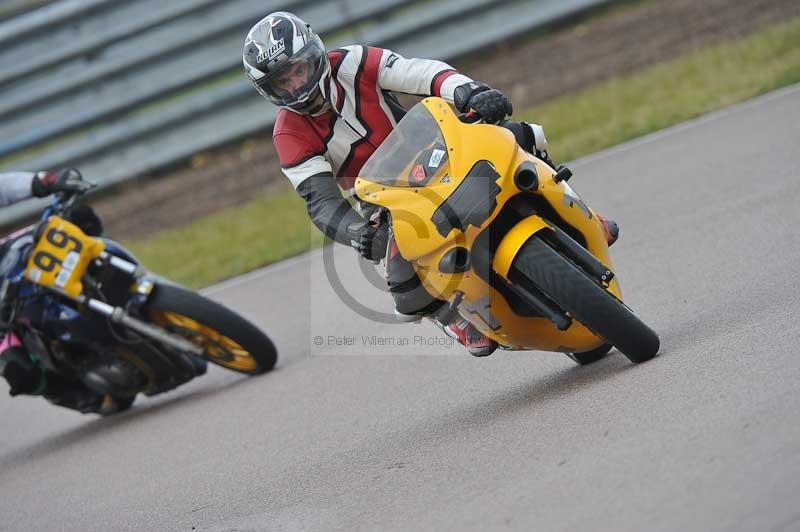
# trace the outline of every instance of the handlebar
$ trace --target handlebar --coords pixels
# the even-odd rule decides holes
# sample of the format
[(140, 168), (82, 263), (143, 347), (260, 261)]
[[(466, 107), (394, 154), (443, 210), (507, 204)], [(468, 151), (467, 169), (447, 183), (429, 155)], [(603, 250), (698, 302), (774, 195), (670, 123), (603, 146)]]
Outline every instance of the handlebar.
[(73, 208), (80, 197), (90, 190), (99, 186), (95, 183), (87, 180), (82, 180), (87, 186), (80, 190), (60, 191), (53, 194), (51, 204), (42, 212), (42, 220), (46, 220), (53, 214), (59, 215), (67, 213)]

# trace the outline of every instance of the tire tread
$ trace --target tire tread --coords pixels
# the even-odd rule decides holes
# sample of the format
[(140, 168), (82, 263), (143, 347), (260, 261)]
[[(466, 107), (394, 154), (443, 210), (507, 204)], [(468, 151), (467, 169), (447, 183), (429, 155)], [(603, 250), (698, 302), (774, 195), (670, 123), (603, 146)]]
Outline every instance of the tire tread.
[(535, 235), (523, 246), (512, 266), (512, 276), (519, 275), (537, 287), (576, 319), (596, 334), (614, 346), (633, 362), (638, 363), (651, 359), (657, 355), (660, 343), (657, 335), (621, 302), (571, 262)]

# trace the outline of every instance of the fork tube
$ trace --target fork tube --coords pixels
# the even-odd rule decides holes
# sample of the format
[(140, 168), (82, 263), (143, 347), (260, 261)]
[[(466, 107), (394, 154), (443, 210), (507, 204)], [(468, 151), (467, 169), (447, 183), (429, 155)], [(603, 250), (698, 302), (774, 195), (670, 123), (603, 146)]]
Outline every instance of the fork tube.
[(129, 274), (133, 275), (137, 274), (139, 270), (139, 266), (135, 264), (118, 257), (110, 254), (106, 252), (102, 252), (100, 256), (101, 260), (107, 260), (110, 265)]
[(160, 328), (133, 317), (119, 307), (114, 307), (96, 299), (84, 298), (85, 304), (91, 309), (110, 318), (113, 322), (121, 324), (145, 336), (179, 350), (183, 352), (188, 352), (200, 356), (204, 355), (202, 347), (198, 346), (179, 336), (168, 332)]
[(109, 318), (113, 322), (121, 324), (139, 333), (144, 336), (162, 343), (180, 351), (194, 354), (202, 357), (204, 353), (203, 348), (187, 340), (181, 336), (166, 331), (159, 327), (135, 318), (119, 307), (115, 307), (99, 300), (80, 295), (73, 297), (57, 287), (46, 287), (50, 290), (66, 298), (86, 306), (90, 309)]
[(592, 254), (560, 229), (554, 225), (550, 224), (551, 231), (544, 231), (540, 233), (543, 239), (562, 252), (586, 273), (597, 281), (602, 284), (608, 285), (614, 277), (614, 273), (604, 265)]

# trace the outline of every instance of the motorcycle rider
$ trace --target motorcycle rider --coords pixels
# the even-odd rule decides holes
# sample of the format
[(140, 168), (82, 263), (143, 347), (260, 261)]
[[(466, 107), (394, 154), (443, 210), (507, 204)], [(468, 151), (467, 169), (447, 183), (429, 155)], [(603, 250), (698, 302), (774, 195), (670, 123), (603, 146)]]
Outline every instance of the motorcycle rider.
[[(66, 380), (56, 373), (43, 370), (31, 356), (14, 333), (5, 334), (0, 345), (0, 374), (8, 382), (10, 395), (42, 395), (52, 403), (86, 413), (93, 412), (105, 415), (116, 412), (130, 405), (108, 395), (100, 394), (78, 383)], [(0, 208), (33, 197), (45, 197), (58, 192), (83, 192), (92, 185), (84, 181), (79, 171), (72, 168), (56, 172), (43, 171), (33, 172), (14, 172), (0, 173)], [(102, 232), (102, 224), (89, 206), (73, 210), (70, 220), (92, 236), (99, 236)], [(16, 261), (3, 261), (17, 240), (16, 235), (10, 235), (0, 245), (0, 279)]]
[[(361, 167), (401, 119), (405, 111), (392, 93), (397, 92), (423, 96), (438, 96), (453, 104), (462, 113), (473, 110), (488, 123), (497, 123), (511, 130), (524, 150), (546, 156), (546, 141), (540, 126), (503, 120), (512, 113), (512, 104), (501, 91), (475, 81), (441, 61), (404, 57), (387, 49), (368, 46), (348, 46), (328, 52), (310, 25), (291, 13), (281, 11), (270, 14), (254, 25), (245, 38), (243, 60), (247, 76), (260, 94), (279, 108), (273, 132), (273, 139), (283, 172), (304, 200), (312, 222), (331, 239), (352, 247), (366, 259), (376, 261), (387, 256), (386, 275), (399, 321), (419, 321), (423, 315), (434, 316), (444, 302), (429, 295), (409, 262), (401, 257), (394, 242), (390, 242), (388, 228), (360, 215), (342, 195), (340, 190), (350, 191)], [(457, 338), (475, 356), (488, 356), (499, 346), (463, 319), (457, 319), (442, 325), (445, 332)], [(619, 231), (613, 221), (603, 221), (610, 245), (616, 240)]]

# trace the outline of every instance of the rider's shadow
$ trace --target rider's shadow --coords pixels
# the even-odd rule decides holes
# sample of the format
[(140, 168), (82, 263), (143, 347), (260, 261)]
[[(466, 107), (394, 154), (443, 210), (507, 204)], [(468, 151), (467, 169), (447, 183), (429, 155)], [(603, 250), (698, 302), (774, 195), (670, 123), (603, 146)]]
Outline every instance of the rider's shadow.
[[(176, 409), (191, 401), (212, 397), (229, 389), (254, 380), (252, 376), (242, 376), (216, 385), (206, 386), (198, 389), (160, 398), (135, 404), (130, 410), (107, 417), (96, 417), (84, 424), (51, 436), (31, 445), (14, 450), (0, 457), (0, 470), (12, 465), (19, 466), (78, 444), (84, 443), (91, 439), (102, 436), (110, 431), (119, 429), (142, 421), (143, 417)], [(271, 373), (280, 370), (276, 367)], [(259, 376), (259, 380), (267, 376)]]
[(495, 422), (505, 417), (512, 417), (518, 413), (558, 400), (564, 397), (580, 395), (584, 389), (595, 386), (604, 381), (612, 379), (630, 371), (645, 371), (648, 364), (657, 363), (658, 358), (640, 365), (632, 363), (617, 350), (613, 350), (604, 359), (586, 366), (569, 366), (555, 373), (511, 389), (499, 390), (490, 397), (459, 407), (435, 420), (428, 420), (405, 436), (412, 442), (423, 441), (428, 437), (431, 425), (437, 427), (437, 433), (444, 435), (458, 434), (465, 427), (473, 427)]
[[(320, 478), (334, 478), (354, 463), (363, 463), (366, 456), (376, 455), (375, 448), (383, 448), (382, 454), (389, 452), (394, 458), (394, 465), (380, 464), (381, 474), (388, 468), (396, 472), (402, 469), (407, 454), (409, 463), (414, 462), (418, 454), (425, 455), (446, 449), (454, 441), (461, 442), (464, 434), (522, 414), (568, 397), (580, 397), (586, 389), (616, 378), (622, 380), (628, 372), (647, 371), (647, 365), (657, 363), (658, 359), (639, 365), (632, 363), (618, 351), (613, 350), (610, 355), (595, 363), (587, 366), (568, 365), (564, 354), (551, 353), (565, 358), (566, 367), (546, 376), (533, 378), (529, 382), (499, 389), (487, 396), (482, 396), (471, 401), (465, 401), (436, 415), (419, 420), (410, 426), (391, 433), (379, 432), (352, 448), (340, 450), (335, 457), (330, 457), (311, 463), (308, 467), (314, 469)], [(483, 361), (475, 360), (478, 365)], [(484, 361), (491, 364), (491, 359)]]

